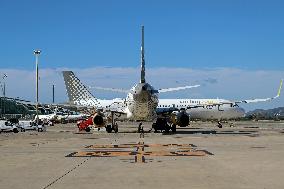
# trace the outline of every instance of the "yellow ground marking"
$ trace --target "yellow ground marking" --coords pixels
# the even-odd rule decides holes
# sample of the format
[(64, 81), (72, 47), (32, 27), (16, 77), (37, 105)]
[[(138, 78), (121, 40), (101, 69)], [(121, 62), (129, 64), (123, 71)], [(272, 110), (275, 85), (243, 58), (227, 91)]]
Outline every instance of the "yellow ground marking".
[(192, 144), (144, 144), (144, 133), (141, 133), (139, 138), (136, 144), (131, 143), (127, 144), (119, 144), (115, 145), (111, 144), (100, 144), (90, 145), (85, 147), (86, 151), (74, 152), (65, 157), (130, 157), (135, 157), (135, 163), (145, 163), (145, 157), (169, 156), (182, 156), (186, 157), (193, 156), (197, 156), (214, 155), (206, 150), (198, 150), (196, 146)]

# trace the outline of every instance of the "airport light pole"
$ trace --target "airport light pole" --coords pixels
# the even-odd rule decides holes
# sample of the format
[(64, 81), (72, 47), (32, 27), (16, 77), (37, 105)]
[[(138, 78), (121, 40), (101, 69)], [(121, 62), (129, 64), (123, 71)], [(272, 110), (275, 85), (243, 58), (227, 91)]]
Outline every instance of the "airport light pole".
[(54, 105), (55, 101), (55, 85), (52, 85), (52, 102)]
[(36, 58), (36, 122), (38, 126), (39, 122), (39, 116), (38, 111), (39, 101), (38, 88), (39, 84), (38, 86), (39, 82), (37, 81), (39, 81), (38, 66), (38, 59), (41, 52), (40, 50), (34, 50), (34, 54)]
[(3, 96), (3, 100), (1, 100), (2, 104), (1, 105), (3, 104), (4, 105), (0, 107), (2, 108), (1, 113), (2, 115), (5, 114), (5, 103), (6, 99), (5, 101), (6, 97), (6, 87), (5, 78), (7, 78), (7, 74), (3, 74), (2, 78), (3, 82), (2, 88)]
[(5, 78), (7, 78), (7, 76), (5, 73), (2, 78), (3, 78), (3, 92), (4, 102), (3, 106), (4, 104), (3, 109), (3, 113), (5, 116), (6, 112), (6, 104), (5, 106), (6, 102), (6, 87)]

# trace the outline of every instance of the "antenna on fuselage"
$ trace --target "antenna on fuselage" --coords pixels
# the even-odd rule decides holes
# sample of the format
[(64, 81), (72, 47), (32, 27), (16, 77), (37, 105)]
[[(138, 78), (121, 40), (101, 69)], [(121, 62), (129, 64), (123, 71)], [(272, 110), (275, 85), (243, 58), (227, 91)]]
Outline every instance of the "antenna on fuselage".
[(142, 26), (142, 35), (141, 50), (141, 78), (140, 83), (144, 83), (146, 82), (145, 79), (145, 65), (144, 50), (144, 26)]

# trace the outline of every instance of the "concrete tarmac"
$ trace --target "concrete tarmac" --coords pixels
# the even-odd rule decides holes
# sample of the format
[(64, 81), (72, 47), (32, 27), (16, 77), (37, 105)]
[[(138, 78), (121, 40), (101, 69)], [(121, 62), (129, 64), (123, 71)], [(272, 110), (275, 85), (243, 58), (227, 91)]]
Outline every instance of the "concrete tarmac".
[(28, 131), (21, 133), (0, 133), (0, 189), (10, 189), (27, 188), (31, 189), (92, 188), (164, 188), (208, 188), (212, 189), (231, 188), (284, 189), (284, 122), (251, 122), (235, 122), (233, 127), (226, 123), (222, 129), (217, 128), (216, 124), (205, 122), (195, 122), (185, 128), (177, 128), (177, 134), (147, 133), (150, 128), (150, 124), (144, 124), (145, 135), (136, 132), (138, 123), (119, 123), (119, 133), (113, 133), (109, 134), (104, 131), (93, 131), (89, 133), (78, 133), (75, 124), (56, 125), (48, 128), (47, 132)]

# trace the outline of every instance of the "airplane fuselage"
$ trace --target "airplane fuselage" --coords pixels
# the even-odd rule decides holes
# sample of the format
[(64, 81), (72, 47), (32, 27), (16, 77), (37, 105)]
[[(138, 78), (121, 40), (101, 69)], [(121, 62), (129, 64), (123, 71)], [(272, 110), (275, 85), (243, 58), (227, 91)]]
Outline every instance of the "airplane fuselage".
[[(156, 109), (158, 105), (158, 95), (157, 90), (154, 89), (150, 84), (146, 83), (139, 83), (132, 87), (132, 88), (128, 94), (127, 95), (126, 99), (118, 99), (120, 98), (110, 100), (106, 100), (96, 99), (97, 106), (95, 106), (99, 109), (102, 109), (108, 111), (120, 112), (124, 112), (126, 114), (126, 118), (132, 120), (147, 121), (151, 121), (155, 119), (156, 117)], [(94, 99), (89, 99), (88, 101), (82, 100), (73, 102), (76, 104), (85, 105), (95, 104), (94, 103)]]
[[(150, 121), (155, 119), (156, 115), (157, 109), (166, 109), (170, 108), (183, 109), (189, 114), (191, 119), (212, 120), (218, 120), (237, 119), (243, 117), (245, 114), (245, 110), (238, 106), (233, 106), (226, 104), (219, 106), (213, 106), (207, 105), (211, 103), (230, 102), (230, 101), (222, 99), (158, 99), (158, 94), (149, 90), (143, 92), (136, 88), (140, 88), (135, 85), (125, 99), (102, 100), (98, 99), (98, 101), (101, 105), (103, 109), (116, 110), (120, 110), (121, 112), (125, 112), (127, 118), (133, 120), (141, 120)], [(187, 107), (200, 106), (195, 108), (189, 108)], [(154, 89), (150, 87), (149, 89)]]
[(207, 108), (200, 107), (192, 109), (187, 109), (186, 111), (191, 117), (191, 119), (212, 120), (224, 120), (237, 119), (245, 116), (245, 111), (243, 108), (239, 107), (231, 107), (226, 105), (222, 105), (219, 110), (217, 107)]
[(151, 121), (156, 118), (156, 109), (158, 105), (158, 97), (157, 92), (150, 84), (146, 83), (140, 83), (136, 85), (135, 85), (128, 94), (126, 100), (126, 108), (127, 118), (136, 120)]
[(225, 104), (218, 106), (214, 105), (210, 106), (210, 104), (226, 103), (230, 103), (230, 101), (222, 99), (160, 99), (159, 101), (158, 108), (169, 108), (184, 109), (189, 114), (191, 119), (212, 120), (220, 120), (235, 119), (239, 118), (244, 117), (245, 113), (244, 109), (238, 106), (231, 106), (231, 104)]

